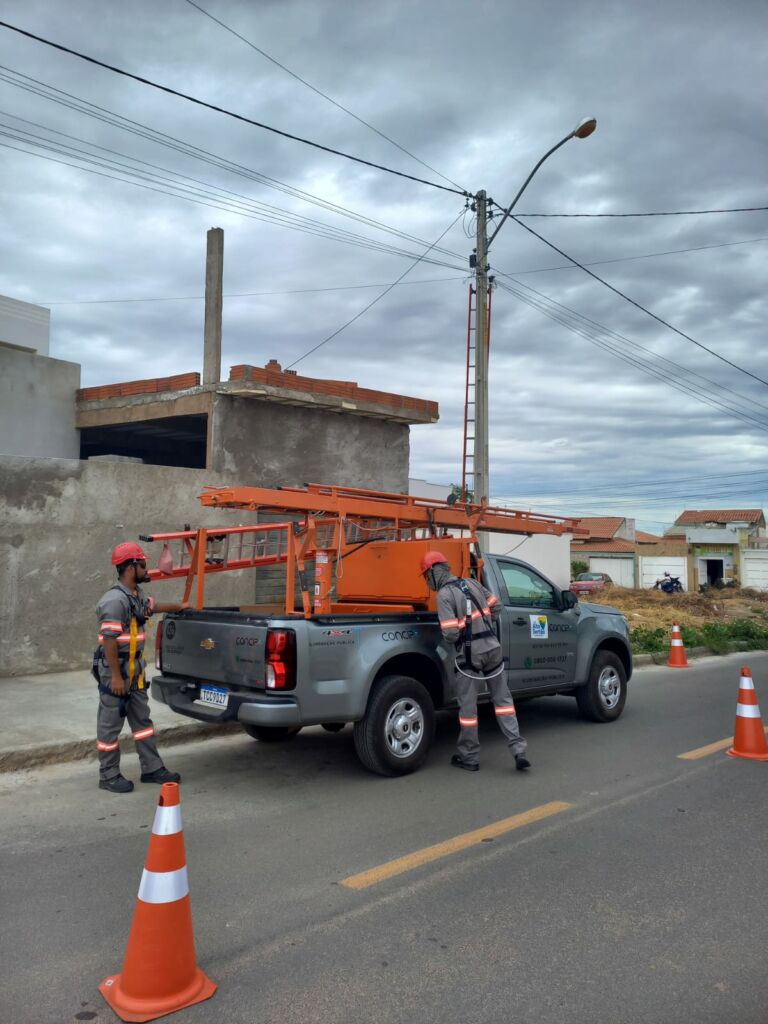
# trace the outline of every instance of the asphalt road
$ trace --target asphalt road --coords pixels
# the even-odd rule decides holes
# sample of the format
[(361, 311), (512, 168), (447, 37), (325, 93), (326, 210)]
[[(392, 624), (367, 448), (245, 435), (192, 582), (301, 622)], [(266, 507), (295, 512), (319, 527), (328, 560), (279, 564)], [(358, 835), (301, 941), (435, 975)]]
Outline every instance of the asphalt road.
[[(720, 750), (692, 761), (678, 757), (732, 733), (741, 660), (750, 663), (764, 710), (768, 712), (768, 654), (702, 660), (686, 671), (655, 668), (637, 671), (623, 718), (609, 726), (581, 722), (572, 699), (558, 698), (522, 703), (518, 709), (534, 770), (517, 774), (490, 713), (481, 718), (482, 771), (472, 775), (447, 766), (456, 732), (455, 717), (441, 715), (436, 745), (424, 770), (392, 781), (367, 774), (356, 761), (349, 728), (337, 736), (308, 729), (288, 745), (260, 745), (243, 735), (170, 749), (167, 764), (183, 773), (182, 805), (199, 963), (220, 986), (213, 1000), (175, 1015), (177, 1021), (276, 1024), (512, 1022), (523, 1024), (667, 1024), (671, 1022), (762, 1024), (768, 1019), (768, 919), (765, 892), (768, 864), (767, 764), (727, 758)], [(125, 797), (98, 791), (94, 764), (80, 763), (0, 776), (0, 1020), (5, 1024), (58, 1024), (77, 1020), (116, 1021), (96, 986), (121, 966), (158, 792), (148, 785)], [(373, 869), (442, 843), (440, 850), (400, 864), (399, 874)], [(529, 822), (526, 813), (553, 803), (549, 817)], [(508, 824), (475, 837), (453, 840), (501, 821)], [(125, 773), (137, 780), (137, 763), (126, 758)]]

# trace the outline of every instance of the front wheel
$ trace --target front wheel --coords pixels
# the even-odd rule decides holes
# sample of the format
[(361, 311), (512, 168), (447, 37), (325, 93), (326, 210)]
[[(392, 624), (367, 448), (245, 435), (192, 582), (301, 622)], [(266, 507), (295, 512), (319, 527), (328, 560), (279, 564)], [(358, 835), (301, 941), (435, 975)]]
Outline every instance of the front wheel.
[(435, 723), (434, 705), (426, 688), (415, 679), (401, 675), (385, 676), (376, 683), (369, 699), (368, 707), (363, 719), (354, 724), (354, 742), (358, 756), (365, 767), (372, 772), (387, 776), (405, 775), (417, 769), (425, 760), (433, 739)]
[(626, 699), (627, 691), (626, 671), (623, 664), (618, 656), (608, 651), (600, 651), (594, 657), (590, 671), (588, 682), (576, 689), (575, 694), (580, 714), (586, 719), (597, 722), (608, 722), (616, 720), (622, 713)]
[(288, 741), (294, 738), (300, 732), (300, 727), (293, 726), (287, 727), (272, 727), (241, 723), (245, 731), (250, 737), (266, 743), (275, 743)]

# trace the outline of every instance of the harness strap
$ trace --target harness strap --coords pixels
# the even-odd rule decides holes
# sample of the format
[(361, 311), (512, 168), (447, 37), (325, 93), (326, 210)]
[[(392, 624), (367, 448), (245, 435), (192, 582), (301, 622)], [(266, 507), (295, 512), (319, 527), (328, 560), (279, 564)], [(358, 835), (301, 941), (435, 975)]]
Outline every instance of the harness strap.
[[(469, 669), (477, 670), (472, 660), (471, 645), (473, 639), (482, 639), (491, 636), (495, 637), (495, 633), (488, 627), (489, 617), (473, 592), (466, 580), (462, 579), (451, 580), (447, 585), (451, 586), (460, 590), (466, 599), (465, 625), (463, 642), (465, 663)], [(473, 635), (472, 605), (475, 606), (487, 628)]]

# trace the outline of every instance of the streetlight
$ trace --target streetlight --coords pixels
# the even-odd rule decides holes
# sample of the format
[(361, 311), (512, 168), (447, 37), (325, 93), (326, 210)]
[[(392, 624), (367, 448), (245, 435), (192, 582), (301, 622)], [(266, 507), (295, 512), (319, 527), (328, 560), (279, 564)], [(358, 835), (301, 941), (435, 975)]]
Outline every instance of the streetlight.
[(476, 266), (475, 274), (476, 300), (475, 323), (475, 402), (473, 487), (476, 502), (490, 499), (488, 437), (488, 269), (487, 261), (488, 249), (533, 177), (544, 162), (558, 149), (572, 138), (585, 139), (595, 131), (597, 123), (595, 118), (585, 118), (573, 130), (543, 155), (533, 168), (502, 217), (489, 239), (487, 235), (487, 196), (483, 189), (474, 196), (477, 218)]

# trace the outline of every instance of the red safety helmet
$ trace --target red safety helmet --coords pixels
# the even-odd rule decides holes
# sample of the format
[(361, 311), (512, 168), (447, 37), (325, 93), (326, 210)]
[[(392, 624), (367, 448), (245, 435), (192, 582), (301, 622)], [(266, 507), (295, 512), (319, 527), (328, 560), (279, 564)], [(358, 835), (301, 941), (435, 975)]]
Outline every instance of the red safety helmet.
[(135, 542), (124, 542), (117, 545), (112, 553), (111, 560), (113, 565), (117, 566), (130, 561), (139, 560), (147, 561), (147, 557), (143, 550)]
[(422, 556), (420, 563), (421, 573), (423, 575), (431, 568), (438, 564), (444, 563), (448, 563), (447, 557), (439, 551), (434, 550), (428, 551)]

